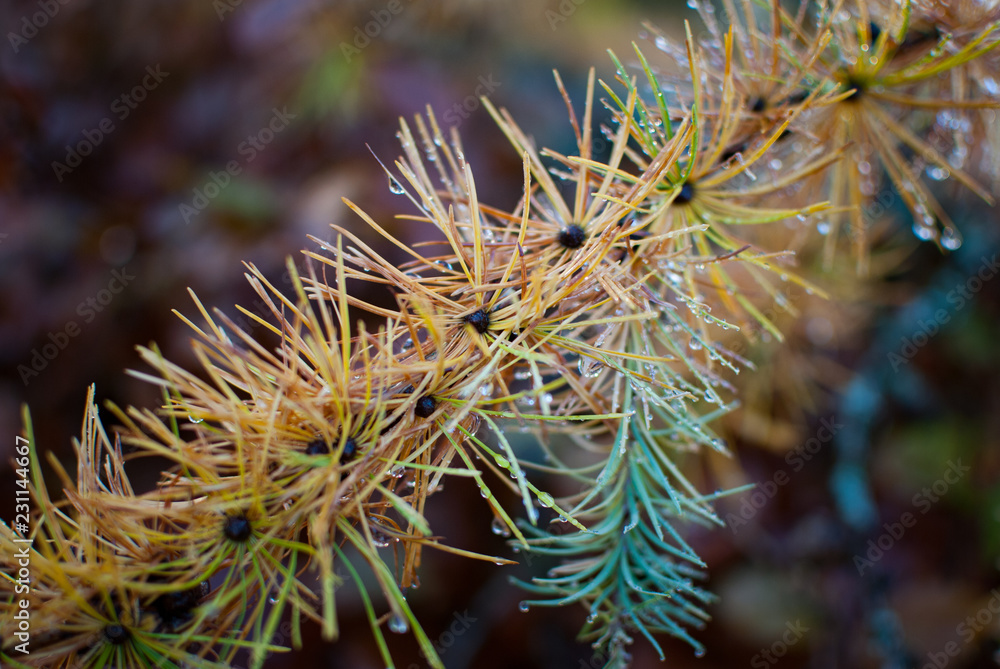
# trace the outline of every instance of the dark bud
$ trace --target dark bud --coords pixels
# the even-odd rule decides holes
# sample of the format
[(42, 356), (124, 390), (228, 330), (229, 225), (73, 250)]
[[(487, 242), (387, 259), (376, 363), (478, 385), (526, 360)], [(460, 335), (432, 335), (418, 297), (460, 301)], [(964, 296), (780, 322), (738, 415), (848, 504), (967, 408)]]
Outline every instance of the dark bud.
[(576, 224), (571, 224), (559, 233), (558, 238), (559, 243), (565, 247), (571, 249), (575, 249), (581, 247), (586, 240), (587, 236), (585, 230), (580, 226)]
[(695, 192), (694, 186), (689, 182), (685, 182), (681, 187), (674, 201), (675, 204), (687, 204), (693, 199)]
[(490, 329), (490, 318), (488, 313), (484, 309), (480, 309), (464, 317), (464, 322), (472, 326), (479, 334), (484, 334)]
[(152, 606), (156, 613), (162, 626), (168, 630), (172, 631), (182, 626), (191, 619), (193, 610), (210, 591), (210, 585), (208, 581), (202, 581), (198, 586), (186, 590), (166, 593), (158, 597), (152, 602)]
[(869, 24), (870, 40), (870, 44), (874, 44), (878, 39), (882, 32), (880, 27), (872, 20)]
[(343, 463), (353, 459), (358, 455), (358, 446), (356, 440), (352, 437), (348, 437), (345, 442), (340, 461)]
[(854, 89), (852, 93), (844, 101), (857, 101), (863, 93), (865, 89), (865, 85), (852, 75), (849, 75), (844, 82), (845, 87), (848, 89)]
[(108, 642), (114, 645), (120, 645), (126, 642), (130, 636), (128, 630), (120, 624), (114, 623), (106, 626), (104, 630), (104, 635)]
[(434, 413), (438, 402), (432, 397), (428, 395), (419, 398), (414, 408), (415, 415), (422, 418), (427, 418)]
[(223, 528), (224, 535), (233, 542), (243, 543), (249, 539), (252, 533), (252, 526), (250, 522), (243, 513), (238, 515), (227, 515)]
[(413, 393), (415, 389), (413, 385), (409, 384), (401, 390), (400, 389), (399, 394), (409, 394)]
[(308, 444), (305, 450), (305, 454), (312, 456), (324, 455), (330, 453), (330, 448), (324, 439), (315, 439)]

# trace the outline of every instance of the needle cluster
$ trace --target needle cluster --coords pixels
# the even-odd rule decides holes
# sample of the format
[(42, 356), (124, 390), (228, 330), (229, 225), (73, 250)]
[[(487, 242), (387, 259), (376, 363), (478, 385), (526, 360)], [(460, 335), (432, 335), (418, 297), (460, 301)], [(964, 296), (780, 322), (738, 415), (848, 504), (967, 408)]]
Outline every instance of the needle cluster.
[[(73, 478), (61, 470), (66, 499), (53, 502), (40, 479), (33, 483), (39, 516), (32, 549), (34, 623), (46, 631), (28, 660), (3, 645), (0, 658), (16, 667), (224, 667), (245, 651), (256, 668), (283, 643), (300, 644), (302, 621), (315, 620), (328, 640), (338, 638), (337, 591), (345, 579), (357, 583), (382, 659), (392, 667), (384, 632), (413, 634), (433, 667), (443, 666), (405, 599), (405, 590), (417, 586), (423, 549), (443, 550), (503, 565), (512, 561), (448, 545), (446, 528), (429, 527), (425, 504), (449, 476), (472, 478), (516, 550), (556, 557), (560, 565), (522, 585), (532, 596), (521, 607), (581, 604), (587, 612), (581, 637), (600, 647), (612, 666), (626, 666), (633, 636), (673, 635), (704, 651), (691, 632), (705, 625), (711, 595), (700, 585), (706, 566), (683, 535), (689, 524), (722, 525), (711, 504), (723, 491), (705, 492), (688, 467), (699, 450), (727, 451), (708, 424), (735, 406), (731, 379), (747, 362), (721, 343), (720, 332), (752, 326), (782, 338), (760, 305), (778, 301), (789, 283), (821, 292), (793, 270), (788, 248), (761, 248), (753, 230), (774, 223), (824, 236), (829, 259), (839, 230), (848, 224), (860, 270), (865, 271), (869, 240), (863, 210), (885, 176), (913, 214), (917, 235), (954, 249), (961, 237), (920, 175), (947, 176), (989, 200), (967, 160), (975, 131), (997, 107), (996, 81), (971, 68), (996, 54), (996, 12), (969, 2), (946, 12), (933, 3), (804, 2), (795, 14), (779, 3), (724, 2), (726, 29), (708, 4), (698, 4), (712, 40), (675, 46), (650, 26), (666, 62), (656, 65), (637, 47), (632, 68), (615, 58), (617, 82), (588, 81), (581, 118), (556, 74), (577, 142), (571, 155), (538, 149), (507, 112), (483, 102), (523, 162), (523, 195), (512, 208), (482, 203), (458, 133), (442, 131), (432, 111), (400, 124), (401, 157), (387, 171), (391, 190), (413, 206), (402, 218), (437, 229), (437, 241), (409, 246), (350, 200), (345, 204), (407, 259), (392, 261), (344, 226), (307, 252), (305, 270), (288, 263), (294, 291), (283, 295), (251, 264), (245, 275), (271, 314), (244, 313), (280, 343), (270, 348), (194, 297), (200, 318), (189, 320), (200, 370), (185, 370), (148, 347), (140, 353), (153, 372), (134, 373), (163, 389), (159, 410), (109, 407), (121, 426), (106, 433), (90, 392)], [(169, 462), (153, 490), (133, 491), (124, 461), (148, 456)], [(396, 297), (393, 308), (368, 304), (349, 289), (360, 281), (387, 286)], [(532, 463), (504, 433), (513, 424), (535, 435), (544, 459)], [(8, 645), (15, 599), (10, 582), (0, 581), (0, 638)], [(522, 502), (524, 520), (498, 502), (497, 487), (508, 487)], [(615, 122), (594, 128), (597, 85)], [(381, 319), (376, 332), (350, 321), (357, 308)], [(0, 532), (5, 560), (17, 535), (5, 525)], [(610, 140), (608, 154), (594, 155), (595, 132)], [(275, 642), (279, 623), (290, 617), (291, 636)], [(553, 497), (554, 476), (576, 493)], [(360, 570), (371, 572), (378, 592), (367, 591)]]

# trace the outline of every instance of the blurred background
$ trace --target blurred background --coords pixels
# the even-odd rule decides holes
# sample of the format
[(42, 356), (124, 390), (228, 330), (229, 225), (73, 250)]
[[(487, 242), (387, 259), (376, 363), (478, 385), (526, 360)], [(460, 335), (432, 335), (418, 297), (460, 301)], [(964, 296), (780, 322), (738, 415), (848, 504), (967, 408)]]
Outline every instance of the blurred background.
[[(189, 330), (170, 310), (196, 313), (187, 292), (235, 317), (234, 303), (254, 308), (241, 261), (252, 262), (282, 287), (286, 258), (312, 246), (306, 235), (329, 239), (333, 222), (378, 242), (340, 200), (347, 196), (410, 244), (430, 233), (393, 215), (413, 213), (404, 199), (391, 193), (375, 155), (388, 164), (398, 155), (397, 121), (433, 107), (442, 125), (459, 127), (483, 202), (509, 209), (521, 195), (521, 162), (477, 102), (481, 93), (508, 110), (539, 143), (568, 153), (573, 137), (551, 73), (558, 68), (579, 111), (589, 67), (610, 82), (608, 47), (628, 61), (633, 40), (654, 51), (640, 24), (648, 19), (669, 35), (683, 35), (683, 18), (698, 19), (683, 3), (630, 0), (152, 1), (35, 0), (0, 4), (0, 279), (0, 481), (13, 481), (10, 465), (22, 402), (30, 405), (39, 450), (53, 452), (72, 471), (71, 438), (79, 434), (87, 385), (96, 382), (98, 399), (150, 408), (159, 402), (154, 390), (123, 372), (140, 366), (134, 347), (156, 342), (168, 358), (193, 368)], [(696, 635), (709, 651), (700, 659), (684, 644), (664, 638), (665, 666), (641, 637), (634, 646), (635, 667), (987, 667), (1000, 665), (1000, 436), (999, 282), (979, 278), (997, 248), (996, 213), (960, 191), (940, 191), (967, 238), (963, 248), (949, 256), (913, 241), (898, 197), (886, 202), (880, 216), (901, 218), (870, 280), (855, 280), (850, 261), (832, 272), (804, 268), (835, 296), (830, 303), (806, 294), (789, 295), (801, 317), (782, 321), (790, 341), (782, 346), (756, 338), (741, 349), (759, 368), (739, 375), (746, 407), (719, 424), (735, 456), (689, 463), (709, 486), (757, 482), (759, 490), (719, 502), (727, 526), (712, 532), (692, 528), (685, 534), (709, 565), (713, 621)], [(449, 669), (600, 667), (600, 658), (574, 638), (585, 618), (584, 609), (518, 611), (521, 593), (506, 583), (511, 574), (524, 577), (548, 564), (503, 568), (429, 552), (411, 602)], [(491, 514), (473, 487), (452, 480), (429, 504), (431, 525), (454, 546), (515, 557), (490, 528)], [(381, 667), (357, 597), (344, 588), (342, 639), (327, 645), (310, 626), (304, 650), (272, 657), (267, 666)], [(426, 667), (406, 635), (391, 639), (400, 668)], [(136, 488), (153, 483), (156, 472), (137, 472)], [(14, 495), (3, 496), (0, 511), (10, 518)]]

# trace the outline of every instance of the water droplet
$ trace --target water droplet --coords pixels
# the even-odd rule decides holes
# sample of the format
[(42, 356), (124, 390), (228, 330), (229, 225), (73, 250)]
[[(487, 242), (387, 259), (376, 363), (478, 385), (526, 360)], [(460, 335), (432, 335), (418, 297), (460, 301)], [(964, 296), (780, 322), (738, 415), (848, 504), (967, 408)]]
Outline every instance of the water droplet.
[(934, 229), (930, 226), (924, 225), (920, 223), (915, 223), (912, 228), (914, 235), (920, 239), (925, 241), (934, 238), (936, 234)]
[(518, 606), (518, 607), (521, 612), (525, 612), (529, 611), (530, 607), (530, 606), (527, 601), (521, 601)]
[(388, 536), (375, 526), (371, 526), (372, 543), (377, 547), (382, 548), (388, 547), (396, 538)]
[(494, 518), (491, 525), (491, 531), (496, 535), (505, 537), (510, 536), (510, 531), (507, 526), (505, 522), (498, 518)]
[(942, 168), (936, 165), (931, 165), (926, 168), (927, 175), (932, 179), (936, 181), (943, 181), (950, 177), (950, 173), (949, 170)]
[(405, 190), (401, 183), (394, 177), (390, 175), (388, 178), (389, 190), (394, 194), (400, 195), (405, 193)]
[(197, 419), (191, 416), (188, 416), (188, 420), (192, 423), (196, 424), (201, 423), (205, 420), (203, 419)]
[(739, 163), (740, 167), (745, 175), (752, 181), (756, 181), (757, 177), (749, 168), (746, 163), (743, 157), (742, 153), (737, 153), (733, 156), (738, 164)]
[(818, 316), (808, 320), (806, 324), (806, 335), (812, 343), (818, 346), (822, 346), (827, 344), (833, 339), (835, 332), (832, 323), (826, 318)]
[(398, 634), (403, 634), (409, 631), (409, 625), (406, 619), (399, 615), (395, 614), (388, 620), (388, 627), (391, 632)]
[(962, 243), (962, 239), (955, 229), (951, 228), (946, 228), (942, 233), (940, 237), (940, 243), (943, 248), (953, 251), (961, 247)]
[(581, 375), (588, 378), (593, 378), (598, 376), (601, 372), (603, 368), (603, 364), (601, 362), (589, 359), (590, 358), (581, 357), (578, 361), (578, 369)]

